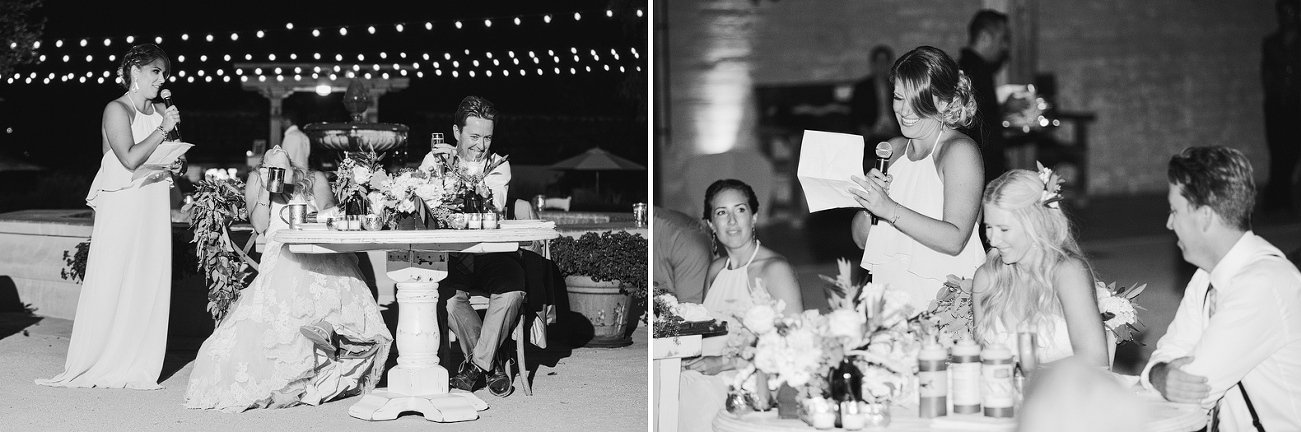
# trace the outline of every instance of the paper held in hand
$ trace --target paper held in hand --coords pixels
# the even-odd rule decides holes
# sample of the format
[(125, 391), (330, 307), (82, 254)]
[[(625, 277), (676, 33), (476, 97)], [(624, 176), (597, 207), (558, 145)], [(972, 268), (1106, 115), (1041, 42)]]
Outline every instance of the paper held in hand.
[(168, 170), (177, 159), (188, 151), (194, 144), (179, 142), (164, 142), (156, 147), (147, 160), (136, 169), (133, 173), (132, 180), (138, 180), (145, 177), (160, 171)]
[(862, 136), (850, 134), (805, 130), (802, 142), (797, 175), (805, 195), (810, 213), (835, 208), (856, 208), (860, 206), (848, 190), (861, 188), (851, 180), (851, 176), (865, 177), (863, 169), (864, 141)]

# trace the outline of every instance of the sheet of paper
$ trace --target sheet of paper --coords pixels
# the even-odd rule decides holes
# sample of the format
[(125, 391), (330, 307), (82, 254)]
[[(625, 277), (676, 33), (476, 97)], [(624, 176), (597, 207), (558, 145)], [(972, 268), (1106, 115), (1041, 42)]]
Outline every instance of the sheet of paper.
[(194, 144), (179, 142), (164, 142), (157, 147), (150, 155), (148, 159), (133, 172), (132, 180), (137, 180), (155, 173), (161, 170), (167, 170), (177, 159), (188, 151)]
[(805, 195), (810, 213), (835, 208), (846, 208), (859, 207), (849, 189), (862, 189), (850, 179), (853, 176), (865, 177), (862, 165), (864, 152), (864, 138), (858, 135), (818, 131), (805, 130), (802, 141), (797, 175)]

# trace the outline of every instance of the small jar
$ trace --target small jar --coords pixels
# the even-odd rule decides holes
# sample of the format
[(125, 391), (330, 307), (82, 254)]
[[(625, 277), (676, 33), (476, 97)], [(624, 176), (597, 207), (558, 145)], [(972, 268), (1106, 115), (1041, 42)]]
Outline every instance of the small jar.
[(327, 229), (333, 231), (338, 229), (337, 219), (333, 216), (326, 216), (324, 222)]
[(481, 218), (482, 222), (482, 229), (498, 229), (498, 215), (494, 212), (487, 212), (482, 214)]
[(381, 222), (378, 215), (373, 214), (369, 214), (364, 216), (365, 219), (363, 224), (363, 228), (367, 230), (374, 231), (381, 230), (382, 226)]
[(452, 229), (460, 230), (467, 228), (468, 219), (465, 213), (455, 213), (451, 215), (450, 224)]
[(483, 229), (483, 221), (481, 213), (467, 213), (467, 229)]
[(352, 231), (357, 231), (361, 230), (362, 222), (359, 215), (347, 215), (347, 230)]

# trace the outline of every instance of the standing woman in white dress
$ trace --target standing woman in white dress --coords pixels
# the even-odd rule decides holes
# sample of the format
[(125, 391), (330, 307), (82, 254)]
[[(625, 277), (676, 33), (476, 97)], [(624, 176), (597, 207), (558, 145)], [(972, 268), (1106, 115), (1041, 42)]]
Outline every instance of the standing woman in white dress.
[[(726, 179), (714, 182), (707, 190), (705, 200), (705, 219), (724, 253), (709, 266), (706, 282), (708, 287), (703, 305), (715, 319), (727, 321), (729, 332), (741, 328), (740, 318), (754, 305), (756, 295), (785, 301), (784, 315), (795, 316), (803, 312), (801, 292), (794, 270), (784, 256), (761, 245), (755, 230), (759, 205), (758, 198), (750, 186), (738, 180)], [(729, 336), (707, 337), (702, 342), (702, 356), (684, 360), (680, 384), (679, 430), (685, 432), (712, 431), (711, 423), (717, 413), (723, 409), (727, 392), (738, 370), (744, 366), (742, 359), (722, 355)]]
[(170, 71), (170, 63), (165, 53), (153, 43), (132, 47), (124, 57), (119, 74), (127, 93), (107, 104), (102, 115), (102, 163), (87, 197), (87, 203), (95, 212), (92, 239), (64, 371), (52, 379), (36, 380), (37, 384), (60, 387), (87, 387), (157, 389), (164, 358), (168, 324), (171, 281), (170, 173), (159, 170), (138, 180), (132, 180), (133, 175), (179, 123), (177, 107), (166, 107), (157, 100), (160, 89)]
[(1071, 231), (1069, 222), (1055, 200), (1059, 200), (1056, 176), (1045, 175), (1046, 180), (1030, 170), (1011, 170), (989, 183), (983, 197), (986, 235), (991, 245), (986, 261), (975, 273), (973, 284), (973, 303), (976, 339), (983, 344), (999, 343), (1012, 350), (1017, 350), (1017, 332), (1022, 323), (1033, 325), (1037, 334), (1039, 363), (1053, 362), (1073, 355), (1085, 365), (1105, 367), (1109, 365), (1109, 346), (1097, 302), (1092, 273)]
[[(866, 178), (852, 178), (862, 189), (850, 189), (865, 211), (856, 214), (852, 222), (852, 238), (865, 251), (860, 265), (872, 274), (873, 282), (887, 284), (908, 293), (916, 310), (924, 312), (950, 274), (969, 279), (984, 258), (984, 250), (975, 230), (984, 175), (980, 150), (973, 140), (956, 129), (970, 124), (977, 112), (970, 79), (961, 73), (956, 62), (941, 50), (928, 46), (921, 46), (901, 56), (891, 70), (894, 113), (904, 136), (890, 141), (894, 148), (887, 175), (875, 169), (870, 170)], [(869, 213), (881, 219), (872, 226)]]

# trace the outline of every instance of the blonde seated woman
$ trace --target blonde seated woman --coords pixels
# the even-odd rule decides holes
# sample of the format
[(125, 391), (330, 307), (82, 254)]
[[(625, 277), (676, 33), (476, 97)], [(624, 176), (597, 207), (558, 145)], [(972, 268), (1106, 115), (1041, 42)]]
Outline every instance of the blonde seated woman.
[[(714, 182), (707, 190), (705, 200), (705, 216), (711, 231), (725, 252), (711, 263), (706, 278), (707, 289), (703, 305), (713, 318), (727, 321), (729, 331), (735, 331), (741, 327), (740, 319), (754, 304), (755, 296), (770, 296), (785, 303), (784, 313), (789, 316), (798, 315), (804, 310), (799, 285), (794, 271), (784, 256), (761, 245), (755, 232), (759, 202), (752, 188), (740, 180), (728, 179)], [(712, 420), (724, 407), (726, 395), (738, 369), (744, 366), (744, 360), (722, 355), (729, 336), (706, 337), (702, 342), (702, 356), (684, 360), (680, 384), (679, 431), (712, 431)]]
[(1073, 356), (1086, 365), (1104, 367), (1109, 365), (1108, 343), (1096, 299), (1093, 276), (1070, 229), (1069, 223), (1059, 206), (1058, 179), (1045, 173), (1047, 180), (1030, 170), (1011, 170), (988, 184), (983, 195), (984, 227), (991, 247), (984, 264), (976, 270), (973, 283), (973, 306), (976, 340), (985, 345), (997, 343), (1017, 352), (1017, 329), (1023, 324), (1033, 325), (1037, 331), (1039, 363), (1048, 363)]
[(303, 404), (314, 405), (372, 390), (381, 377), (393, 338), (352, 254), (298, 254), (274, 240), (273, 233), (288, 226), (279, 213), (291, 201), (307, 202), (309, 212), (319, 209), (329, 213), (335, 202), (324, 173), (307, 169), (309, 148), (306, 140), (294, 140), (266, 152), (264, 166), (286, 168), (284, 193), (269, 193), (258, 170), (250, 173), (245, 192), (249, 219), (257, 232), (268, 238), (257, 277), (246, 287), (199, 351), (185, 396), (185, 407), (237, 412), (255, 408), (282, 408)]

